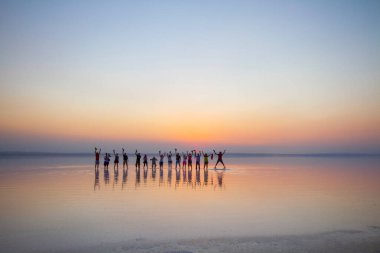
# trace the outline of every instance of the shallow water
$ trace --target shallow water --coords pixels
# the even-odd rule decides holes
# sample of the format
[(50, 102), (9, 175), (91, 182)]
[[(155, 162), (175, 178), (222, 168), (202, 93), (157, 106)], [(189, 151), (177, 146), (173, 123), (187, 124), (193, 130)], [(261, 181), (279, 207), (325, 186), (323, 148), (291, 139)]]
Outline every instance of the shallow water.
[(114, 171), (112, 163), (107, 173), (101, 164), (98, 174), (94, 169), (92, 156), (34, 156), (26, 157), (2, 156), (0, 160), (0, 198), (1, 202), (0, 229), (0, 252), (24, 252), (85, 247), (105, 243), (133, 240), (248, 236), (269, 235), (304, 234), (341, 230), (359, 230), (371, 226), (380, 226), (380, 158), (373, 157), (227, 157), (225, 161), (228, 167), (226, 171), (212, 169), (213, 160), (208, 171), (168, 169), (166, 163), (163, 171), (151, 169), (136, 171), (133, 165), (134, 158), (130, 159), (128, 171), (121, 167)]

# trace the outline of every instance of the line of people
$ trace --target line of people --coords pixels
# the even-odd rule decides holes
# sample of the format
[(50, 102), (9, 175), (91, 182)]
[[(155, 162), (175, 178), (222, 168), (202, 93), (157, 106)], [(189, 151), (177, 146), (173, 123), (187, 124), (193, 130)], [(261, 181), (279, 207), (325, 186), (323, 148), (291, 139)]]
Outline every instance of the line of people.
[[(222, 164), (224, 169), (226, 168), (223, 159), (223, 155), (225, 154), (226, 150), (218, 152), (214, 151), (209, 153), (201, 151), (192, 150), (191, 152), (186, 151), (186, 152), (179, 153), (176, 148), (173, 154), (170, 150), (168, 153), (159, 151), (158, 154), (158, 158), (155, 156), (149, 159), (151, 162), (152, 169), (156, 169), (157, 165), (157, 161), (159, 161), (159, 168), (163, 170), (164, 160), (167, 157), (168, 167), (170, 169), (172, 169), (173, 160), (172, 157), (176, 158), (175, 159), (175, 169), (181, 168), (181, 159), (182, 161), (182, 168), (185, 169), (192, 169), (193, 157), (195, 158), (195, 169), (200, 169), (201, 158), (203, 157), (203, 168), (208, 170), (209, 158), (213, 161), (214, 153), (217, 157), (217, 161), (214, 167), (215, 169), (220, 162)], [(145, 153), (143, 157), (136, 149), (135, 154), (136, 158), (135, 165), (136, 169), (140, 169), (141, 162), (141, 158), (143, 158), (143, 169), (148, 167), (148, 157)], [(101, 152), (100, 147), (99, 149), (95, 147), (95, 169), (99, 168)], [(128, 155), (124, 148), (122, 148), (123, 168), (128, 168)], [(104, 168), (107, 170), (112, 157), (110, 153), (105, 153), (104, 158)], [(118, 168), (119, 162), (119, 154), (113, 150), (114, 162), (114, 169)]]

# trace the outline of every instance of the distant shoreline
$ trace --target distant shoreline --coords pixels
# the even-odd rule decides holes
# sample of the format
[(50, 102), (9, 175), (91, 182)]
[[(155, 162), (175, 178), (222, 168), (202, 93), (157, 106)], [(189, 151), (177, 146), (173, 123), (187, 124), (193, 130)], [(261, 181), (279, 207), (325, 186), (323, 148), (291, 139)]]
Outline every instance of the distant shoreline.
[[(227, 157), (303, 157), (308, 158), (306, 157), (316, 158), (321, 157), (319, 158), (347, 157), (380, 157), (380, 153), (361, 153), (339, 152), (333, 152), (311, 153), (238, 153), (233, 152), (224, 154)], [(0, 156), (49, 156), (54, 157), (54, 156), (58, 157), (71, 156), (92, 156), (95, 154), (92, 152), (48, 152), (42, 151), (38, 152), (16, 151), (0, 151)], [(157, 153), (147, 153), (148, 157), (149, 156), (157, 155)], [(128, 155), (134, 155), (134, 153), (128, 153)]]

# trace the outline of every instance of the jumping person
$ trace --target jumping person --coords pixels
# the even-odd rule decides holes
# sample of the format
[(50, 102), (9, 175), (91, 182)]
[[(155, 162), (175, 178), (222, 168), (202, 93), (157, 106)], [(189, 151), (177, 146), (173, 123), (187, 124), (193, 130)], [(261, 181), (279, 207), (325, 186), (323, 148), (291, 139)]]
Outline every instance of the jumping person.
[(125, 165), (128, 170), (128, 156), (124, 149), (125, 148), (122, 148), (123, 158), (123, 170), (125, 167)]
[(102, 149), (97, 150), (96, 146), (95, 148), (95, 169), (99, 169), (100, 158), (101, 150)]
[(143, 170), (145, 167), (145, 165), (148, 169), (148, 159), (146, 154), (144, 154), (143, 161)]
[(202, 150), (202, 154), (204, 158), (204, 169), (208, 169), (208, 165), (209, 161), (208, 159), (210, 155), (208, 153), (204, 153)]
[(222, 158), (223, 158), (223, 154), (224, 155), (226, 151), (225, 149), (223, 153), (221, 152), (217, 153), (215, 152), (217, 151), (213, 150), (216, 156), (217, 154), (218, 158), (216, 163), (214, 169), (216, 169), (216, 167), (219, 162), (223, 164), (224, 168), (225, 169), (226, 169), (225, 165)]
[(167, 155), (165, 153), (161, 153), (161, 151), (159, 151), (159, 158), (160, 156), (159, 165), (161, 171), (163, 168), (163, 163), (164, 157)]
[(114, 156), (115, 156), (114, 161), (114, 170), (116, 166), (118, 169), (119, 160), (119, 154), (114, 151), (116, 150), (113, 150)]
[(136, 161), (135, 166), (137, 170), (137, 168), (140, 169), (141, 158), (141, 155), (136, 149), (135, 153), (136, 157)]
[(177, 170), (177, 165), (180, 169), (181, 167), (181, 156), (177, 151), (177, 149), (175, 149), (175, 153), (176, 163), (175, 167)]

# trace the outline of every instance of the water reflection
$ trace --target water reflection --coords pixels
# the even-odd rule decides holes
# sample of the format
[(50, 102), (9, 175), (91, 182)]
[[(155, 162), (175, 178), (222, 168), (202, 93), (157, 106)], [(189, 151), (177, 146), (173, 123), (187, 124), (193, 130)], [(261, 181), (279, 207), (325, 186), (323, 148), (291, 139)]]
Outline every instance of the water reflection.
[[(151, 169), (145, 168), (140, 169), (137, 167), (136, 169), (129, 172), (127, 168), (122, 168), (122, 180), (121, 187), (118, 186), (119, 174), (119, 169), (115, 168), (113, 171), (113, 177), (109, 174), (111, 174), (109, 169), (104, 169), (104, 185), (108, 185), (112, 177), (112, 190), (119, 187), (122, 189), (128, 189), (134, 186), (134, 190), (140, 187), (141, 180), (141, 169), (143, 171), (143, 187), (159, 187), (170, 188), (173, 184), (175, 189), (179, 189), (183, 188), (195, 190), (198, 189), (212, 186), (212, 189), (225, 189), (225, 171), (217, 171), (205, 169), (195, 169), (195, 173), (193, 173), (193, 169), (179, 168), (175, 169), (165, 168), (160, 169), (150, 168)], [(101, 183), (99, 179), (99, 168), (95, 172), (94, 190), (101, 190)], [(129, 173), (132, 173), (132, 178), (135, 182), (127, 185)], [(214, 179), (217, 184), (213, 185)], [(157, 176), (158, 180), (156, 181)]]
[(104, 182), (106, 186), (109, 182), (109, 172), (108, 168), (105, 168), (104, 171)]
[(99, 167), (95, 168), (95, 179), (94, 186), (94, 190), (98, 189), (98, 190), (100, 189), (99, 178), (99, 168), (97, 168)]
[(123, 168), (123, 175), (122, 184), (122, 188), (124, 188), (124, 186), (125, 186), (127, 182), (128, 172), (128, 165), (126, 169)]
[(140, 168), (138, 167), (136, 167), (136, 174), (135, 172), (136, 176), (135, 183), (135, 187), (138, 187), (140, 184)]
[(217, 177), (218, 185), (220, 188), (224, 188), (226, 186), (223, 184), (224, 172), (217, 172)]

